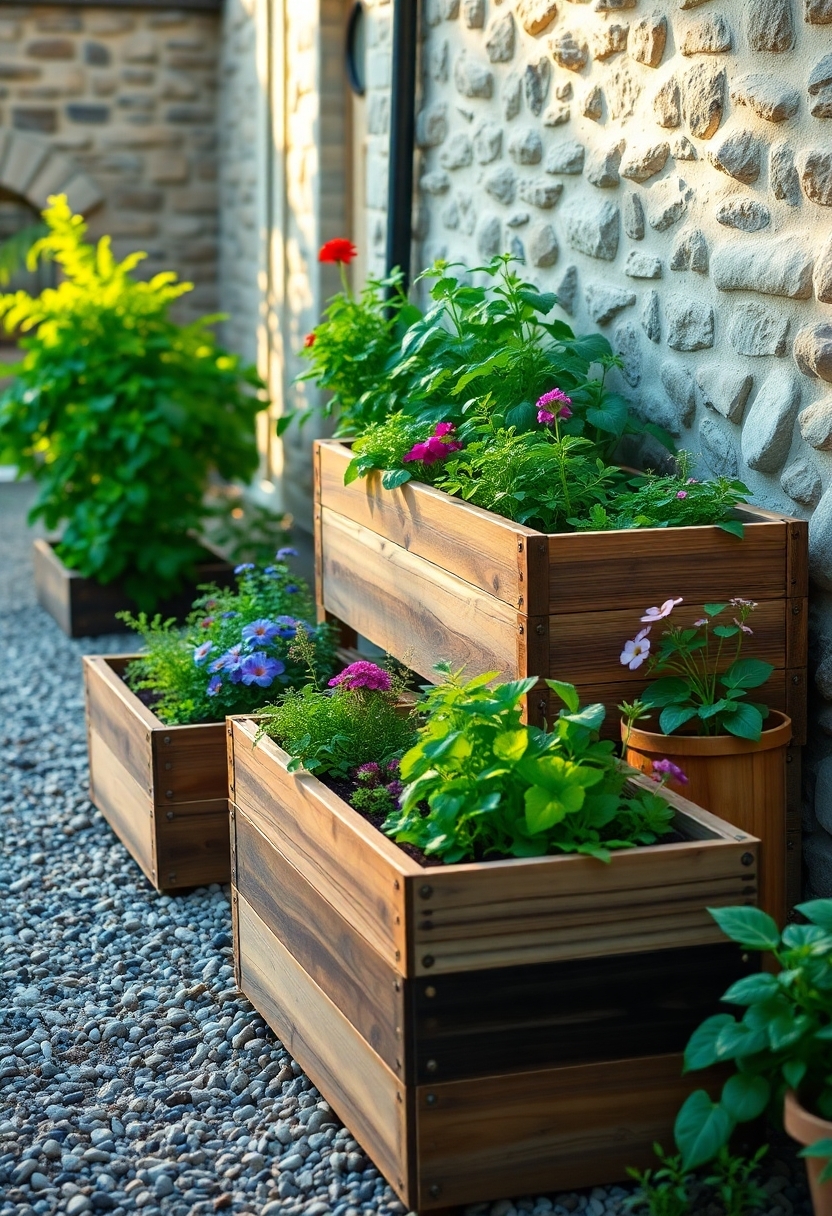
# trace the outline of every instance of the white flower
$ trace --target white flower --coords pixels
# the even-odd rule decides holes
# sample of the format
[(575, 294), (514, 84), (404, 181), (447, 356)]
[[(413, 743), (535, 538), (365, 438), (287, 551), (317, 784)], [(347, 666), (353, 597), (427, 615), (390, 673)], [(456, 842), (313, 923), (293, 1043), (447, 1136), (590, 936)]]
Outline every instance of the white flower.
[(645, 614), (641, 619), (642, 622), (647, 622), (651, 623), (669, 616), (675, 606), (682, 602), (682, 597), (667, 600), (659, 607), (651, 607), (647, 609)]
[(637, 634), (635, 638), (626, 642), (620, 657), (621, 664), (635, 671), (648, 657), (650, 649), (650, 643), (648, 635), (650, 631), (648, 627)]

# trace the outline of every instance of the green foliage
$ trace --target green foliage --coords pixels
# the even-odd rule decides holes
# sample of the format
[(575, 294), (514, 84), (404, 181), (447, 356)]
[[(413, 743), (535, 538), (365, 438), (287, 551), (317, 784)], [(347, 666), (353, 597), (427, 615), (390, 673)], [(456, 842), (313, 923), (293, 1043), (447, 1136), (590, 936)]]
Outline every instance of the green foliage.
[(647, 793), (631, 798), (624, 791), (628, 773), (615, 758), (612, 743), (597, 740), (605, 709), (599, 704), (580, 709), (574, 686), (556, 681), (548, 682), (565, 704), (551, 733), (521, 723), (522, 699), (535, 683), (533, 678), (490, 687), (494, 673), (465, 682), (445, 664), (439, 665), (445, 681), (426, 691), (426, 719), (417, 744), (402, 758), (401, 779), (408, 783), (401, 798), (401, 809), (390, 816), (383, 829), (396, 840), (413, 844), (448, 863), (495, 854), (528, 857), (554, 852), (587, 854), (608, 862), (612, 850), (653, 843), (669, 830), (673, 812), (661, 796)]
[(34, 246), (46, 236), (49, 230), (45, 224), (39, 221), (21, 229), (0, 244), (0, 286), (7, 287), (13, 278), (27, 263)]
[[(153, 710), (162, 721), (171, 725), (224, 720), (225, 714), (252, 713), (274, 697), (276, 689), (305, 684), (312, 678), (325, 678), (335, 666), (335, 640), (330, 626), (312, 627), (313, 608), (308, 589), (300, 585), (284, 563), (277, 562), (263, 570), (247, 566), (240, 568), (237, 590), (206, 588), (195, 605), (184, 630), (157, 615), (152, 621), (143, 613), (137, 619), (126, 613), (121, 616), (142, 635), (147, 652), (127, 667), (126, 681), (133, 690), (155, 693)], [(247, 658), (258, 655), (273, 661), (265, 665), (264, 674), (253, 678)]]
[(629, 489), (617, 493), (613, 507), (595, 506), (584, 519), (576, 521), (577, 530), (594, 531), (650, 527), (677, 527), (715, 524), (741, 539), (744, 525), (735, 517), (735, 509), (748, 501), (749, 489), (740, 481), (720, 477), (713, 480), (699, 481), (688, 476), (689, 460), (687, 453), (681, 452), (676, 458), (677, 472), (670, 475), (645, 474), (629, 479)]
[(723, 996), (725, 1003), (745, 1008), (741, 1018), (724, 1012), (706, 1019), (692, 1035), (685, 1052), (685, 1070), (693, 1071), (732, 1061), (738, 1070), (725, 1082), (718, 1102), (713, 1102), (703, 1089), (691, 1093), (678, 1114), (675, 1130), (676, 1143), (689, 1170), (718, 1157), (738, 1123), (752, 1120), (768, 1110), (777, 1122), (781, 1119), (785, 1090), (796, 1090), (804, 1107), (826, 1119), (832, 1119), (832, 899), (799, 904), (797, 909), (809, 923), (787, 925), (781, 934), (774, 920), (756, 907), (744, 906), (709, 910), (724, 933), (747, 950), (770, 951), (779, 969), (777, 974), (759, 971), (734, 983)]
[[(354, 457), (345, 473), (344, 482), (348, 484), (374, 470), (384, 471), (384, 484), (389, 487), (389, 473), (399, 472), (403, 475), (396, 481), (398, 485), (410, 479), (411, 473), (403, 463), (403, 458), (416, 443), (427, 438), (431, 430), (430, 425), (397, 412), (382, 421), (371, 425), (353, 444)], [(429, 467), (419, 464), (418, 468), (420, 480), (431, 482), (440, 471), (439, 465)]]
[(822, 1168), (817, 1180), (822, 1183), (832, 1181), (832, 1139), (823, 1139), (802, 1149), (799, 1155), (805, 1158), (820, 1159), (826, 1161), (826, 1165)]
[(262, 406), (254, 391), (262, 387), (256, 373), (222, 350), (208, 326), (214, 317), (180, 327), (168, 317), (170, 305), (191, 288), (169, 272), (140, 283), (131, 274), (145, 255), (138, 253), (116, 263), (107, 236), (93, 246), (84, 241), (86, 226), (59, 195), (43, 214), (50, 232), (31, 249), (30, 267), (41, 257), (52, 257), (63, 270), (60, 285), (34, 298), (22, 291), (0, 296), (0, 314), (8, 331), (21, 330), (24, 359), (12, 368), (16, 379), (0, 396), (0, 446), (40, 488), (30, 519), (41, 519), (50, 530), (65, 524), (58, 554), (67, 566), (104, 584), (119, 578), (143, 609), (176, 590), (192, 571), (200, 550), (191, 533), (200, 528), (205, 512), (203, 500), (212, 471), (227, 479), (248, 479), (258, 465), (253, 418)]
[(713, 1165), (711, 1174), (705, 1180), (714, 1190), (722, 1205), (725, 1216), (743, 1216), (762, 1207), (768, 1200), (769, 1196), (762, 1186), (754, 1179), (760, 1164), (769, 1147), (764, 1145), (749, 1159), (731, 1153), (725, 1145), (721, 1148)]
[(403, 681), (397, 677), (392, 679), (390, 692), (348, 687), (345, 683), (324, 691), (309, 685), (297, 691), (291, 691), (279, 702), (264, 708), (261, 732), (276, 740), (292, 758), (290, 772), (302, 767), (311, 772), (345, 779), (352, 777), (355, 769), (369, 763), (388, 764), (412, 744), (415, 736), (415, 717), (403, 712), (398, 702), (404, 687)]
[[(758, 605), (738, 598), (726, 603), (704, 604), (702, 617), (690, 628), (671, 627), (663, 633), (656, 650), (649, 660), (650, 672), (671, 673), (649, 685), (634, 706), (620, 706), (625, 719), (631, 723), (653, 710), (659, 710), (659, 728), (667, 735), (691, 723), (700, 735), (730, 734), (755, 741), (760, 739), (764, 719), (770, 714), (767, 705), (745, 701), (748, 691), (764, 684), (774, 671), (773, 665), (757, 659), (741, 657), (744, 638), (753, 632), (746, 622)], [(640, 645), (645, 655), (649, 644), (643, 637), (651, 630), (649, 626), (634, 641), (626, 643), (620, 662), (632, 668), (639, 666), (641, 656), (632, 657), (632, 648)], [(712, 623), (727, 610), (731, 615), (731, 624)], [(673, 609), (674, 601), (667, 600), (663, 615), (667, 616)], [(723, 670), (725, 660), (733, 651), (732, 662)]]
[[(328, 395), (322, 408), (323, 415), (338, 414), (337, 436), (350, 436), (362, 433), (370, 424), (381, 421), (400, 406), (399, 389), (390, 381), (390, 370), (398, 355), (405, 327), (422, 314), (407, 299), (402, 289), (402, 274), (397, 269), (387, 278), (369, 277), (359, 296), (355, 298), (344, 282), (344, 290), (332, 297), (320, 322), (309, 337), (301, 353), (311, 366), (297, 379), (314, 381)], [(302, 424), (312, 411), (288, 413), (281, 418), (277, 433), (282, 433), (295, 417)]]
[(399, 760), (395, 759), (381, 765), (373, 762), (359, 766), (354, 775), (359, 785), (350, 798), (351, 805), (363, 813), (370, 815), (386, 816), (397, 809), (399, 796), (402, 788), (399, 778)]
[(672, 1157), (665, 1154), (660, 1145), (657, 1143), (652, 1147), (661, 1164), (660, 1168), (640, 1171), (628, 1166), (627, 1173), (639, 1183), (639, 1189), (624, 1204), (629, 1211), (646, 1210), (648, 1216), (686, 1216), (690, 1209), (689, 1185), (691, 1180), (688, 1171), (683, 1168), (680, 1154)]

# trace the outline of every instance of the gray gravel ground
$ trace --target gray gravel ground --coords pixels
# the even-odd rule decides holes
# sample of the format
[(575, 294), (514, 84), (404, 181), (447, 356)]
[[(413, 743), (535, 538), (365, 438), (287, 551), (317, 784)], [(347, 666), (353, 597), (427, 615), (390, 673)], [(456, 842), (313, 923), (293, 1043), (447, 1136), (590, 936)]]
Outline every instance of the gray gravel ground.
[[(34, 604), (23, 515), (30, 489), (0, 485), (0, 1020), (0, 1216), (143, 1212), (143, 1216), (187, 1216), (218, 1211), (265, 1216), (370, 1216), (405, 1210), (290, 1056), (233, 985), (228, 891), (215, 885), (173, 898), (156, 894), (88, 800), (80, 654), (121, 649), (123, 638), (70, 642)], [(476, 1205), (468, 1214), (577, 1213), (620, 1216), (628, 1189), (614, 1186), (581, 1193)], [(767, 1171), (771, 1216), (804, 1216), (808, 1211), (800, 1168), (788, 1150), (778, 1145)], [(698, 1208), (716, 1216), (719, 1206)]]

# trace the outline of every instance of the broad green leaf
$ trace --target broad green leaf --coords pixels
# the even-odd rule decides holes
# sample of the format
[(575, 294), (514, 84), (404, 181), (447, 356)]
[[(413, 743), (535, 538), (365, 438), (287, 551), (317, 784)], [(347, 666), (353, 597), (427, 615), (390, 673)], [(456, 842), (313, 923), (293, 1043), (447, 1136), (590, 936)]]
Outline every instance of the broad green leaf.
[(699, 1090), (689, 1095), (679, 1112), (675, 1123), (674, 1134), (676, 1144), (683, 1157), (683, 1165), (686, 1170), (693, 1170), (714, 1158), (722, 1147), (727, 1144), (734, 1129), (733, 1120), (720, 1104), (713, 1102), (704, 1090)]
[(724, 1109), (735, 1122), (747, 1122), (762, 1114), (768, 1103), (771, 1091), (769, 1083), (764, 1077), (750, 1073), (737, 1073), (726, 1081), (721, 1094), (721, 1104)]
[(547, 830), (563, 820), (567, 814), (580, 810), (584, 796), (584, 790), (577, 786), (567, 787), (563, 792), (561, 797), (553, 796), (550, 791), (539, 786), (533, 786), (526, 790), (524, 795), (526, 824), (530, 833), (538, 834)]
[(677, 677), (664, 677), (647, 686), (640, 699), (647, 706), (653, 708), (681, 703), (689, 699), (690, 691), (686, 681)]
[(670, 705), (662, 710), (659, 720), (660, 728), (664, 734), (671, 734), (697, 715), (696, 707), (686, 707), (674, 705)]
[(708, 617), (713, 617), (719, 615), (728, 605), (726, 601), (721, 603), (705, 603), (703, 606), (703, 610)]
[(566, 682), (550, 679), (546, 681), (549, 688), (553, 690), (571, 713), (575, 713), (579, 708), (579, 697), (576, 689), (574, 685)]
[(737, 703), (735, 708), (725, 720), (724, 725), (726, 730), (737, 737), (755, 741), (759, 741), (762, 731), (763, 720), (759, 710), (755, 706), (745, 703)]
[(493, 744), (493, 750), (496, 756), (505, 761), (514, 762), (520, 759), (524, 754), (527, 748), (529, 740), (529, 735), (526, 727), (512, 731), (505, 731), (497, 736)]
[(783, 944), (791, 949), (807, 947), (825, 947), (824, 952), (832, 954), (832, 938), (822, 926), (811, 924), (807, 925), (797, 924), (789, 924), (784, 929), (782, 935)]
[(730, 986), (721, 999), (725, 1002), (740, 1005), (749, 1005), (776, 995), (779, 991), (779, 984), (774, 976), (766, 972), (760, 972), (742, 978)]
[(382, 485), (385, 490), (393, 490), (411, 479), (411, 474), (408, 470), (402, 469), (385, 470), (382, 477)]
[(604, 704), (598, 703), (585, 707), (577, 713), (561, 714), (564, 720), (594, 731), (600, 730), (606, 715), (606, 710)]
[(813, 924), (818, 925), (827, 930), (832, 931), (832, 899), (817, 899), (796, 905), (796, 910)]
[(548, 314), (557, 305), (558, 301), (557, 296), (553, 293), (543, 293), (526, 289), (521, 289), (518, 293), (520, 299), (531, 307), (536, 311), (544, 315)]
[(807, 1064), (804, 1060), (792, 1059), (784, 1062), (782, 1066), (782, 1071), (784, 1078), (791, 1089), (796, 1090), (801, 1083), (807, 1071)]
[(720, 678), (721, 683), (728, 688), (740, 688), (749, 689), (758, 687), (770, 677), (774, 669), (772, 665), (764, 661), (752, 658), (740, 658), (730, 665)]
[(758, 908), (744, 907), (711, 908), (707, 909), (724, 934), (731, 939), (748, 948), (760, 950), (775, 950), (780, 944), (780, 935), (777, 925), (773, 918)]
[(744, 536), (744, 526), (742, 522), (738, 520), (725, 520), (718, 523), (716, 526), (725, 532), (742, 540)]
[(684, 1072), (694, 1071), (711, 1066), (717, 1062), (716, 1042), (724, 1027), (734, 1023), (735, 1019), (727, 1013), (710, 1016), (693, 1032), (684, 1052)]

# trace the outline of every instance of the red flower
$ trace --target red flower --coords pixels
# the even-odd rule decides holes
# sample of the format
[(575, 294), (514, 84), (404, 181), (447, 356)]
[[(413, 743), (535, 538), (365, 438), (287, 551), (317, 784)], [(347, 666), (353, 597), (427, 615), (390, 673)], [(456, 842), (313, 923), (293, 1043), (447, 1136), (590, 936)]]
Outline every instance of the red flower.
[(340, 263), (349, 264), (357, 255), (357, 250), (353, 243), (347, 238), (334, 238), (323, 245), (319, 252), (319, 263)]
[(304, 344), (304, 348), (309, 348), (314, 344), (316, 336), (314, 332), (310, 332), (305, 336), (303, 346)]

